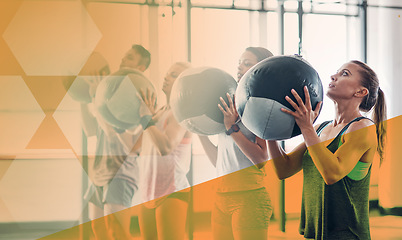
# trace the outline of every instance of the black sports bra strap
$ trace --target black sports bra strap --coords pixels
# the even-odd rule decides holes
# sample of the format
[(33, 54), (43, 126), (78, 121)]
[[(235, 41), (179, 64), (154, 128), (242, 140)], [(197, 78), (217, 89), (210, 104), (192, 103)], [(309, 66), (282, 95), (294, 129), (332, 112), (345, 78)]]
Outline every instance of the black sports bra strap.
[(317, 129), (316, 131), (318, 135), (321, 131), (321, 130), (331, 122), (333, 121), (330, 120), (328, 121), (326, 121), (322, 123), (321, 124)]
[(359, 121), (363, 119), (367, 119), (374, 123), (371, 119), (363, 116), (359, 117), (358, 117), (349, 122), (340, 132), (338, 135), (339, 136), (343, 134), (352, 123)]
[[(367, 119), (374, 123), (374, 121), (369, 118), (361, 116), (362, 117), (358, 117), (354, 119), (350, 122), (340, 131), (336, 137), (338, 137), (343, 134), (352, 123), (355, 122), (359, 121), (363, 119)], [(326, 121), (322, 123), (321, 124), (317, 129), (317, 131), (316, 129), (317, 134), (321, 134), (320, 133), (324, 127), (326, 127), (330, 122), (331, 124), (332, 120), (328, 121)]]
[(370, 121), (375, 124), (375, 123), (372, 119), (371, 119), (363, 116), (359, 117), (353, 120), (360, 121), (362, 119), (366, 119)]

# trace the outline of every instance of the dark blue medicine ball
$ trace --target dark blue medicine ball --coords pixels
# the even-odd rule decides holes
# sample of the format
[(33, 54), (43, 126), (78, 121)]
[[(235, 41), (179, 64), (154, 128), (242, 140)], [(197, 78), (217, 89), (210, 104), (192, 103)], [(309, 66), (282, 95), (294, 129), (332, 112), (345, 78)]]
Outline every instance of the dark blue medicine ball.
[(226, 93), (228, 93), (233, 97), (237, 87), (237, 83), (231, 75), (220, 69), (209, 67), (199, 67), (188, 69), (181, 73), (177, 80), (173, 83), (170, 99), (170, 103), (174, 117), (186, 129), (194, 133), (202, 135), (211, 135), (221, 133), (226, 130), (223, 121), (223, 115), (218, 106), (220, 102), (219, 98), (222, 97), (227, 101)]
[(235, 95), (236, 107), (244, 125), (261, 139), (280, 140), (287, 139), (299, 135), (301, 131), (295, 122), (294, 117), (281, 111), (280, 108), (285, 108), (294, 111), (294, 108), (286, 101), (285, 96), (289, 96), (296, 102), (290, 90), (294, 88), (304, 101), (305, 97), (303, 87), (307, 86), (310, 94), (312, 106), (314, 110), (318, 102), (323, 100), (323, 89), (321, 81), (318, 74), (310, 64), (298, 55), (292, 56), (277, 56), (266, 59), (260, 62), (252, 68), (244, 75), (240, 81)]

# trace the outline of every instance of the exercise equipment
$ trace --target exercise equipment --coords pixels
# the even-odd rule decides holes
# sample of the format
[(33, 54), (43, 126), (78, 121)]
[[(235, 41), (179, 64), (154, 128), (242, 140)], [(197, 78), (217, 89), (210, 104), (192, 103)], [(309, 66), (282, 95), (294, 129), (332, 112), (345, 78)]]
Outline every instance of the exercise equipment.
[(294, 111), (294, 109), (284, 97), (288, 96), (297, 102), (291, 93), (291, 89), (295, 89), (304, 102), (305, 97), (303, 88), (307, 85), (310, 96), (313, 109), (315, 109), (318, 102), (323, 100), (323, 89), (321, 81), (318, 74), (308, 62), (298, 55), (291, 56), (277, 56), (266, 59), (258, 63), (247, 72), (240, 81), (235, 96), (236, 107), (244, 125), (257, 136), (263, 139), (278, 140), (288, 139), (301, 133), (299, 128), (295, 122), (294, 117), (281, 111), (280, 108), (285, 108)]
[(114, 73), (101, 81), (97, 87), (95, 99), (95, 107), (104, 120), (115, 128), (122, 129), (130, 129), (139, 125), (141, 118), (145, 115), (150, 115), (150, 114), (140, 96), (140, 91), (143, 90), (149, 89), (151, 94), (156, 92), (153, 85), (140, 71), (133, 69), (125, 68)]
[(170, 99), (170, 103), (175, 119), (185, 128), (194, 133), (202, 135), (211, 135), (221, 133), (226, 130), (223, 121), (223, 113), (219, 110), (218, 105), (220, 103), (220, 97), (223, 97), (228, 104), (226, 94), (229, 93), (233, 98), (237, 85), (237, 83), (233, 77), (224, 71), (216, 68), (208, 67), (198, 67), (189, 69), (184, 71), (173, 84)]

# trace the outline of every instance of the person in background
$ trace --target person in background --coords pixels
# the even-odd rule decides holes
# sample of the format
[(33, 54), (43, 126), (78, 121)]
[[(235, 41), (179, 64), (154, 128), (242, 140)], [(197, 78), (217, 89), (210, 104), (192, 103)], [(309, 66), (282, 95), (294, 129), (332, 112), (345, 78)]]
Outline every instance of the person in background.
[[(87, 136), (96, 136), (96, 143), (95, 158), (90, 170), (90, 178), (93, 184), (89, 188), (85, 196), (89, 202), (89, 209), (91, 221), (105, 216), (105, 221), (92, 221), (92, 228), (96, 239), (131, 239), (130, 229), (131, 215), (127, 214), (114, 215), (113, 213), (123, 210), (131, 206), (133, 197), (138, 188), (138, 165), (137, 163), (138, 149), (132, 149), (128, 149), (122, 139), (127, 133), (118, 131), (103, 120), (101, 116), (94, 110), (92, 104), (82, 104), (81, 109), (83, 128)], [(142, 72), (146, 70), (150, 64), (150, 53), (142, 45), (133, 45), (121, 60), (120, 69), (129, 68), (138, 70)], [(88, 79), (89, 89), (92, 98), (95, 98), (96, 89), (99, 83), (105, 75), (100, 73), (98, 75)], [(129, 136), (138, 140), (139, 136)]]
[(184, 239), (188, 204), (190, 191), (182, 190), (190, 187), (186, 175), (189, 171), (191, 158), (191, 133), (181, 127), (174, 117), (170, 107), (169, 101), (172, 88), (174, 82), (182, 72), (190, 67), (189, 62), (176, 62), (170, 67), (165, 76), (162, 89), (166, 96), (167, 104), (158, 109), (156, 107), (156, 98), (147, 88), (141, 91), (142, 98), (152, 115), (152, 119), (147, 125), (144, 130), (142, 138), (142, 144), (140, 156), (140, 167), (141, 171), (140, 190), (143, 202), (139, 217), (139, 223), (142, 236), (145, 240), (157, 239), (161, 240), (168, 239), (177, 240)]
[[(272, 214), (272, 208), (269, 195), (263, 182), (265, 175), (263, 167), (268, 159), (267, 146), (266, 141), (256, 136), (247, 129), (242, 123), (236, 110), (235, 105), (230, 95), (226, 94), (229, 104), (228, 106), (222, 97), (221, 100), (222, 104), (218, 106), (224, 116), (224, 124), (227, 131), (218, 135), (218, 146), (213, 145), (209, 138), (205, 136), (199, 136), (202, 145), (208, 157), (217, 170), (218, 176), (223, 176), (217, 188), (215, 203), (212, 213), (212, 226), (214, 239), (234, 239), (238, 240), (253, 239), (267, 239), (269, 222)], [(237, 78), (239, 82), (242, 77), (249, 69), (260, 61), (274, 55), (268, 50), (261, 47), (248, 47), (240, 57), (239, 61)]]

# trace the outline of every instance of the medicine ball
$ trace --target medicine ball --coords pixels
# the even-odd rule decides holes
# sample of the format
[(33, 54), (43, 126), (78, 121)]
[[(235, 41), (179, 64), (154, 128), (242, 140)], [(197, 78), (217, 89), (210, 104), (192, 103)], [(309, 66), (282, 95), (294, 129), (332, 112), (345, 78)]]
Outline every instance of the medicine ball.
[(305, 97), (303, 88), (307, 85), (310, 96), (313, 109), (315, 109), (318, 102), (323, 100), (323, 89), (321, 81), (318, 74), (315, 70), (308, 62), (298, 55), (293, 56), (277, 56), (266, 59), (260, 62), (250, 69), (242, 78), (237, 89), (235, 97), (236, 107), (244, 125), (257, 136), (263, 139), (278, 140), (288, 139), (295, 136), (299, 135), (301, 131), (295, 122), (294, 117), (281, 111), (280, 108), (285, 108), (294, 111), (294, 108), (286, 101), (285, 96), (289, 96), (293, 101), (297, 103), (290, 89), (295, 89), (304, 102)]
[(237, 83), (233, 77), (224, 71), (216, 68), (208, 67), (199, 67), (185, 70), (180, 75), (173, 85), (170, 98), (170, 103), (174, 117), (187, 130), (200, 135), (211, 135), (220, 133), (226, 131), (223, 121), (223, 113), (218, 109), (218, 104), (221, 103), (219, 98), (223, 97), (228, 104), (226, 93), (229, 93), (233, 98), (237, 85)]
[(155, 93), (155, 89), (152, 83), (138, 70), (125, 68), (127, 69), (121, 69), (102, 80), (99, 84), (96, 90), (95, 105), (96, 109), (105, 121), (114, 127), (120, 129), (128, 129), (133, 128), (139, 125), (141, 116), (140, 107), (145, 105), (139, 96), (140, 90), (150, 89), (151, 93)]

